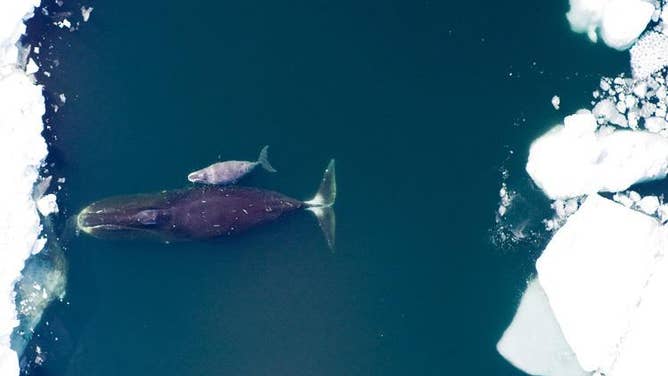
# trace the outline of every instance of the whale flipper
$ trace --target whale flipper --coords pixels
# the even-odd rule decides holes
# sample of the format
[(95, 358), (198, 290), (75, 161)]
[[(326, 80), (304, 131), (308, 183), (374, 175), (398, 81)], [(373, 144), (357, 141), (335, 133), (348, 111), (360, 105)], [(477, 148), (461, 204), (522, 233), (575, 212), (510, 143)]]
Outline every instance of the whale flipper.
[(313, 199), (305, 202), (308, 206), (307, 210), (313, 212), (318, 220), (321, 229), (331, 250), (334, 250), (335, 244), (335, 232), (336, 226), (335, 213), (333, 207), (336, 197), (335, 159), (331, 159), (323, 175), (320, 187)]

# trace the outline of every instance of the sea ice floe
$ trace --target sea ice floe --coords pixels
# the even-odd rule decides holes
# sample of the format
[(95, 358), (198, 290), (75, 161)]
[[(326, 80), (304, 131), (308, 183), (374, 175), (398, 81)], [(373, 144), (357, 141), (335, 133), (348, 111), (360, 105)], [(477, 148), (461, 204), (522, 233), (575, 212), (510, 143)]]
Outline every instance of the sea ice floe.
[(537, 185), (552, 199), (570, 198), (603, 191), (614, 192), (625, 190), (635, 183), (664, 178), (668, 172), (668, 138), (647, 131), (607, 130), (599, 131), (597, 122), (591, 112), (584, 110), (564, 118), (564, 125), (558, 125), (536, 140), (531, 144), (526, 170)]
[[(537, 262), (538, 278), (548, 297), (550, 305), (568, 343), (575, 353), (582, 368), (587, 371), (599, 371), (609, 376), (652, 374), (666, 374), (668, 369), (660, 367), (653, 373), (630, 373), (616, 372), (619, 363), (627, 356), (622, 350), (628, 335), (636, 331), (637, 319), (648, 292), (647, 286), (656, 274), (658, 263), (668, 242), (668, 229), (662, 226), (653, 218), (596, 195), (590, 195), (580, 208), (554, 236)], [(642, 338), (635, 339), (636, 346), (647, 346), (657, 342), (668, 333), (650, 331)], [(641, 358), (625, 360), (642, 369)], [(657, 361), (644, 357), (642, 361)]]
[(36, 247), (41, 229), (40, 221), (32, 195), (33, 185), (38, 175), (38, 170), (47, 153), (46, 143), (42, 137), (42, 117), (45, 111), (41, 87), (35, 84), (34, 79), (22, 69), (26, 49), (18, 47), (19, 38), (25, 31), (24, 20), (32, 16), (33, 9), (39, 5), (39, 0), (16, 0), (12, 1), (0, 1), (0, 175), (6, 184), (0, 184), (0, 376), (15, 376), (19, 374), (19, 365), (16, 353), (10, 347), (10, 337), (14, 328), (18, 325), (14, 286), (20, 277), (25, 261)]
[[(664, 178), (668, 170), (668, 82), (665, 69), (668, 61), (668, 9), (666, 0), (571, 0), (571, 9), (567, 16), (574, 31), (586, 32), (594, 42), (600, 35), (605, 43), (617, 49), (631, 48), (632, 79), (622, 74), (614, 78), (603, 78), (595, 92), (592, 112), (584, 110), (565, 118), (564, 125), (556, 126), (532, 144), (526, 169), (534, 181), (553, 201), (554, 218), (544, 221), (548, 230), (558, 229), (537, 262), (538, 279), (550, 304), (544, 311), (524, 309), (525, 301), (539, 301), (537, 293), (529, 286), (515, 318), (498, 347), (500, 353), (517, 366), (532, 374), (549, 375), (550, 352), (543, 353), (543, 344), (531, 336), (533, 332), (542, 333), (536, 324), (532, 330), (525, 311), (555, 319), (567, 344), (587, 374), (613, 376), (668, 375), (668, 364), (665, 360), (665, 340), (668, 336), (668, 257), (668, 207), (661, 192), (643, 196), (627, 189), (635, 183)], [(614, 192), (613, 201), (597, 195), (601, 191)], [(633, 45), (650, 21), (654, 22), (649, 30)], [(569, 354), (555, 348), (552, 355)], [(578, 369), (564, 375), (579, 375)]]
[(641, 0), (610, 0), (605, 7), (602, 15), (601, 26), (601, 36), (604, 42), (609, 46), (619, 50), (623, 50), (629, 48), (636, 40), (645, 29), (650, 21), (655, 10), (654, 5), (648, 2)]
[(608, 46), (621, 50), (628, 49), (644, 30), (652, 18), (655, 11), (654, 4), (641, 0), (570, 0), (570, 9), (566, 16), (574, 32), (585, 32), (593, 42), (597, 41), (599, 35)]
[(559, 110), (560, 106), (560, 97), (556, 95), (552, 97), (551, 102), (552, 105), (555, 110)]
[(497, 345), (498, 352), (513, 365), (531, 375), (554, 376), (580, 376), (589, 375), (580, 366), (572, 350), (566, 341), (559, 325), (555, 318), (546, 295), (537, 279), (532, 279), (529, 283), (524, 293), (514, 318)]

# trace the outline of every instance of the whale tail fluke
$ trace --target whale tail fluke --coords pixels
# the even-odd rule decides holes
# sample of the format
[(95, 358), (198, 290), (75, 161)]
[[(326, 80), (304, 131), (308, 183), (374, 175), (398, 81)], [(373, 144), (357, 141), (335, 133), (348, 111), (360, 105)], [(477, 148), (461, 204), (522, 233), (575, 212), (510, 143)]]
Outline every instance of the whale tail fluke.
[(331, 159), (324, 173), (319, 189), (314, 197), (310, 200), (305, 202), (308, 207), (307, 209), (314, 213), (318, 221), (330, 249), (334, 251), (335, 241), (335, 227), (336, 229), (335, 213), (333, 207), (336, 197), (335, 159)]
[(269, 145), (265, 145), (260, 152), (257, 162), (266, 170), (273, 173), (277, 172), (270, 163), (268, 159), (268, 151)]

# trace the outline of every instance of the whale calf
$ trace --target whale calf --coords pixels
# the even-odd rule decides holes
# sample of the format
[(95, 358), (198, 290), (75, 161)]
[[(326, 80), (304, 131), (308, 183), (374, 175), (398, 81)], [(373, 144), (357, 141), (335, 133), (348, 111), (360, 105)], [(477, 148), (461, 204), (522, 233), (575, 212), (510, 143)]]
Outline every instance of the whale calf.
[(266, 170), (270, 172), (277, 172), (271, 165), (268, 160), (268, 145), (262, 148), (257, 161), (253, 162), (249, 161), (228, 161), (215, 163), (207, 167), (193, 172), (188, 175), (188, 180), (194, 183), (215, 184), (220, 185), (233, 184), (260, 165)]
[(318, 191), (312, 200), (304, 201), (298, 200), (276, 192), (257, 188), (238, 186), (218, 186), (208, 185), (148, 194), (140, 194), (108, 198), (93, 203), (83, 209), (76, 217), (77, 227), (85, 233), (102, 238), (148, 238), (167, 242), (210, 239), (234, 236), (254, 227), (274, 221), (287, 214), (302, 210), (308, 210), (314, 213), (325, 236), (329, 247), (333, 249), (335, 240), (335, 217), (333, 207), (336, 197), (335, 163), (332, 159), (325, 171)]

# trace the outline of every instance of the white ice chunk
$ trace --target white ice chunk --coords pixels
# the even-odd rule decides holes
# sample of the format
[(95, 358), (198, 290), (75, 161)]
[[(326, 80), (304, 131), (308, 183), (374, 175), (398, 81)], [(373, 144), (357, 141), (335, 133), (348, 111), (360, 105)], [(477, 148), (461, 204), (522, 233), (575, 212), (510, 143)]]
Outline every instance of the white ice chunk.
[(639, 202), (641, 199), (642, 198), (639, 193), (638, 193), (634, 191), (629, 191), (628, 194), (629, 198), (635, 203)]
[(26, 73), (29, 74), (33, 74), (39, 71), (39, 67), (38, 66), (32, 58), (30, 58), (26, 67)]
[(565, 340), (562, 332), (549, 305), (548, 299), (538, 281), (534, 279), (528, 284), (514, 318), (497, 345), (497, 351), (513, 365), (531, 375), (558, 376), (570, 376), (589, 375), (580, 366), (573, 352)]
[(560, 106), (560, 97), (556, 95), (552, 97), (551, 102), (551, 103), (555, 110), (559, 110)]
[(612, 196), (614, 201), (619, 203), (628, 208), (630, 208), (633, 206), (634, 202), (629, 196), (628, 194), (623, 193), (619, 192), (621, 193), (616, 193)]
[(644, 30), (651, 19), (655, 9), (653, 5), (643, 0), (570, 0), (570, 9), (566, 16), (573, 31), (580, 33), (586, 33), (592, 42), (596, 42), (598, 38), (597, 31), (599, 32), (603, 40), (608, 46), (621, 50), (628, 49)]
[(40, 198), (37, 202), (37, 207), (39, 211), (43, 216), (47, 216), (53, 213), (57, 213), (59, 209), (57, 203), (55, 194), (48, 194)]
[(66, 28), (70, 29), (71, 27), (71, 22), (67, 19), (66, 18), (61, 21), (57, 22), (56, 25), (60, 28)]
[[(539, 280), (547, 295), (556, 318), (568, 343), (574, 351), (581, 366), (588, 371), (598, 370), (610, 376), (621, 376), (610, 372), (619, 354), (619, 345), (631, 326), (631, 321), (643, 291), (656, 262), (656, 258), (668, 244), (668, 232), (652, 218), (636, 211), (629, 209), (597, 195), (591, 195), (580, 208), (553, 237), (536, 264)], [(661, 372), (634, 374), (665, 374)]]
[(92, 7), (88, 7), (82, 6), (81, 9), (81, 11), (83, 19), (84, 22), (88, 22), (89, 19), (92, 12), (94, 8)]
[(34, 245), (33, 246), (33, 250), (32, 248), (31, 254), (36, 254), (40, 253), (46, 244), (47, 240), (46, 238), (42, 237), (41, 237), (36, 240)]
[(655, 9), (653, 5), (642, 0), (610, 0), (603, 11), (601, 26), (601, 35), (604, 42), (609, 46), (619, 50), (624, 50), (630, 47), (645, 29), (650, 21)]
[(658, 117), (650, 117), (645, 119), (645, 128), (650, 131), (656, 133), (657, 133), (665, 129), (668, 129), (668, 123), (664, 118)]
[(538, 186), (552, 199), (575, 197), (602, 191), (613, 192), (625, 190), (633, 184), (640, 182), (664, 178), (668, 172), (668, 139), (650, 132), (619, 130), (608, 134), (595, 132), (596, 120), (590, 112), (586, 111), (566, 117), (563, 125), (558, 125), (536, 140), (531, 144), (526, 170)]
[(646, 196), (637, 202), (638, 209), (645, 213), (649, 215), (654, 215), (659, 207), (660, 203), (658, 197), (654, 196)]
[(619, 112), (614, 102), (610, 99), (604, 99), (596, 104), (592, 110), (592, 112), (597, 119), (601, 119), (612, 124), (617, 125), (624, 127), (628, 126), (626, 118), (623, 114)]
[(639, 98), (644, 98), (647, 93), (647, 84), (643, 81), (639, 81), (634, 85), (633, 89), (633, 93)]

